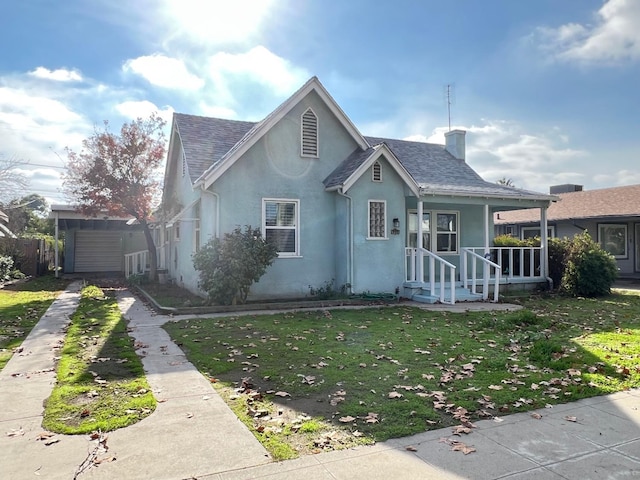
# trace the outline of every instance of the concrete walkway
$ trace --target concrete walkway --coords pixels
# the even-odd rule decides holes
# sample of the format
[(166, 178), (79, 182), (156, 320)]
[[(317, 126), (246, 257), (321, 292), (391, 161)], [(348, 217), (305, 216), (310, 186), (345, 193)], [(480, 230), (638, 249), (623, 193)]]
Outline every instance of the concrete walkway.
[[(155, 315), (129, 293), (124, 291), (117, 299), (122, 312), (129, 320), (132, 335), (138, 343), (147, 377), (159, 402), (156, 412), (138, 424), (108, 434), (107, 444), (110, 449), (98, 458), (111, 459), (76, 476), (80, 479), (307, 479), (520, 479), (543, 479), (640, 478), (640, 390), (593, 398), (538, 411), (542, 418), (536, 419), (527, 413), (503, 417), (500, 422), (489, 420), (479, 421), (472, 434), (462, 437), (453, 436), (450, 429), (437, 430), (356, 449), (318, 454), (284, 462), (271, 462), (265, 450), (231, 412), (206, 379), (199, 374), (160, 326), (164, 321), (181, 319)], [(58, 441), (49, 445), (37, 438), (42, 432), (42, 403), (50, 393), (55, 381), (54, 358), (64, 336), (64, 328), (77, 305), (79, 284), (73, 284), (53, 304), (24, 342), (22, 352), (14, 356), (0, 375), (0, 479), (74, 479), (79, 466), (97, 446), (86, 436), (54, 436)], [(452, 450), (452, 441), (459, 441), (477, 450), (467, 455)], [(463, 310), (486, 309), (488, 304), (464, 304)]]

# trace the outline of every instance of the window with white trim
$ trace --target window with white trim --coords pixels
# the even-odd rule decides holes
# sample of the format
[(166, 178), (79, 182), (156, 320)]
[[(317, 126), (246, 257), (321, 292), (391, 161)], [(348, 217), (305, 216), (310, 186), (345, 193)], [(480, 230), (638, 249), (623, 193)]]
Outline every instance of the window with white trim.
[(598, 224), (598, 239), (599, 243), (603, 249), (618, 259), (628, 257), (627, 247), (628, 243), (627, 224)]
[[(424, 211), (422, 221), (423, 243), (422, 247), (435, 253), (448, 254), (453, 254), (458, 252), (459, 230), (459, 212), (455, 211)], [(418, 219), (417, 211), (409, 211), (408, 226), (408, 247), (417, 248)], [(434, 218), (435, 222), (430, 221)], [(433, 230), (435, 225), (435, 233)]]
[(198, 252), (201, 246), (200, 231), (201, 231), (200, 226), (200, 203), (197, 203), (194, 207), (194, 220), (193, 224), (194, 232), (194, 252)]
[(318, 157), (318, 119), (313, 110), (309, 108), (301, 115), (301, 156), (306, 157)]
[(266, 240), (274, 243), (277, 247), (279, 257), (289, 257), (300, 256), (299, 245), (299, 200), (279, 199), (263, 199), (263, 218), (262, 223), (263, 235)]
[(369, 200), (368, 205), (368, 220), (369, 230), (368, 239), (386, 239), (386, 201), (382, 200)]
[(380, 162), (379, 161), (375, 161), (372, 166), (372, 181), (375, 182), (382, 182), (382, 167)]

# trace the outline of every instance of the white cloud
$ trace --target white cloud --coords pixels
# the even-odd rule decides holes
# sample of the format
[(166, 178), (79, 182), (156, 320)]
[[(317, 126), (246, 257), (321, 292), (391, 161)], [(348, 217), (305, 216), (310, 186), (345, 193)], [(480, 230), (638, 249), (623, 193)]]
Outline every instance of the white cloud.
[(220, 52), (210, 57), (208, 63), (208, 70), (211, 78), (218, 88), (224, 87), (225, 92), (238, 80), (248, 80), (265, 86), (277, 95), (290, 95), (304, 83), (310, 76), (307, 71), (302, 68), (294, 66), (287, 60), (276, 55), (263, 46), (257, 46), (245, 53), (235, 54)]
[(204, 81), (188, 71), (187, 67), (182, 60), (165, 56), (160, 54), (153, 54), (155, 55), (143, 56), (133, 59), (127, 60), (123, 66), (124, 72), (131, 72), (141, 76), (153, 85), (164, 88), (177, 89), (197, 90), (203, 87)]
[(82, 81), (83, 78), (79, 72), (75, 70), (70, 70), (62, 68), (54, 70), (50, 70), (41, 66), (28, 73), (30, 74), (28, 75), (38, 78), (57, 81), (62, 82), (77, 82)]
[(114, 108), (123, 116), (132, 120), (139, 118), (148, 118), (152, 113), (157, 112), (161, 118), (170, 123), (174, 109), (167, 106), (161, 109), (151, 102), (146, 100), (141, 101), (127, 101), (117, 104)]
[(542, 47), (557, 59), (590, 63), (597, 63), (614, 64), (629, 60), (634, 61), (640, 59), (640, 3), (636, 0), (607, 0), (597, 12), (594, 25), (584, 25), (573, 23), (566, 24), (556, 28), (542, 27), (537, 29), (536, 33), (542, 40)]
[[(495, 121), (483, 119), (482, 124), (468, 126), (456, 125), (451, 128), (466, 131), (466, 161), (486, 180), (492, 182), (504, 177), (512, 179), (517, 187), (540, 192), (547, 192), (550, 185), (565, 183), (580, 183), (584, 179), (587, 169), (578, 164), (589, 156), (584, 151), (568, 147), (569, 141), (568, 136), (555, 127), (543, 132), (530, 132), (517, 122), (509, 121)], [(440, 144), (445, 144), (444, 132), (448, 131), (448, 127), (439, 127), (434, 130), (430, 136), (416, 134), (405, 137), (405, 139)]]
[(275, 2), (270, 0), (164, 0), (161, 8), (171, 38), (185, 39), (189, 42), (199, 45), (215, 45), (244, 43), (254, 38), (270, 12)]

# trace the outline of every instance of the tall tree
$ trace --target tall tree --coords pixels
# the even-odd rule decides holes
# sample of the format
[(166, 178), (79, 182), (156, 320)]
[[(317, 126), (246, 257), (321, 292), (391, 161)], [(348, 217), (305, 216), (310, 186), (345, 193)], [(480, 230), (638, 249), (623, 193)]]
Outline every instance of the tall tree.
[(150, 277), (155, 280), (157, 267), (156, 249), (149, 226), (154, 203), (158, 198), (160, 187), (159, 168), (164, 158), (165, 152), (164, 121), (155, 112), (147, 119), (138, 119), (123, 125), (119, 134), (112, 133), (106, 120), (102, 131), (95, 130), (94, 134), (83, 141), (83, 147), (80, 153), (66, 149), (68, 159), (67, 170), (63, 177), (63, 190), (76, 204), (82, 213), (93, 216), (106, 213), (115, 216), (131, 216), (139, 222), (143, 229), (149, 251)]
[(53, 235), (51, 221), (47, 220), (47, 215), (49, 207), (46, 199), (43, 196), (33, 193), (20, 198), (16, 198), (5, 204), (0, 204), (0, 208), (7, 214), (8, 218), (9, 228), (18, 235), (29, 234), (44, 234)]
[(6, 201), (16, 195), (16, 192), (23, 191), (26, 187), (28, 183), (27, 179), (24, 174), (22, 174), (18, 168), (20, 165), (24, 163), (15, 157), (6, 157), (0, 154), (0, 200)]

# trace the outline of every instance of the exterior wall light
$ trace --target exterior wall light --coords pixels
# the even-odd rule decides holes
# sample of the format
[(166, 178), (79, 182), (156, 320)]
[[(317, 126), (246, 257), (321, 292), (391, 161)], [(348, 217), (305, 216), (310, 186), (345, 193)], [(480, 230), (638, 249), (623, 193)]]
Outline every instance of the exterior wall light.
[(391, 234), (394, 235), (398, 235), (400, 232), (399, 228), (400, 226), (400, 222), (398, 218), (394, 218), (393, 221), (393, 229), (391, 230)]

